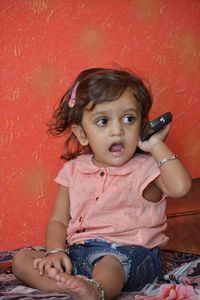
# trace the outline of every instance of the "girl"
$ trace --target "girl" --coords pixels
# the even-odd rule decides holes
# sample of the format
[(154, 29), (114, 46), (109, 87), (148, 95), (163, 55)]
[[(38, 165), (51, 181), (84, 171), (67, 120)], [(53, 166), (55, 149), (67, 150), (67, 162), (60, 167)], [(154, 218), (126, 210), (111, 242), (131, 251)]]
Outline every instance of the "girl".
[(159, 132), (153, 135), (148, 141), (142, 142), (139, 137), (142, 129), (148, 120), (148, 114), (152, 104), (150, 92), (141, 79), (127, 70), (122, 70), (96, 68), (83, 71), (76, 79), (71, 87), (63, 97), (49, 124), (49, 131), (56, 136), (67, 132), (66, 150), (63, 157), (67, 161), (56, 178), (58, 185), (58, 192), (53, 211), (49, 220), (46, 232), (46, 252), (30, 250), (22, 250), (16, 254), (13, 263), (13, 270), (16, 277), (31, 287), (47, 291), (52, 291), (70, 294), (76, 300), (114, 299), (120, 294), (121, 290), (128, 291), (138, 290), (162, 273), (161, 259), (159, 253), (159, 246), (164, 245), (168, 239), (164, 232), (166, 228), (166, 196), (180, 197), (186, 194), (191, 186), (191, 178), (184, 166), (164, 142), (170, 129), (169, 125)]

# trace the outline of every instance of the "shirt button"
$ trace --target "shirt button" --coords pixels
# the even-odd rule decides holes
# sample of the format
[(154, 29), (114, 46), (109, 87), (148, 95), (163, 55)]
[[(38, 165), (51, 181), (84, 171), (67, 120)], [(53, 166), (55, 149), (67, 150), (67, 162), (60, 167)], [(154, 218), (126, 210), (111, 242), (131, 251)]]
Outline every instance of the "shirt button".
[(100, 174), (101, 177), (104, 176), (105, 172), (103, 171), (101, 171)]

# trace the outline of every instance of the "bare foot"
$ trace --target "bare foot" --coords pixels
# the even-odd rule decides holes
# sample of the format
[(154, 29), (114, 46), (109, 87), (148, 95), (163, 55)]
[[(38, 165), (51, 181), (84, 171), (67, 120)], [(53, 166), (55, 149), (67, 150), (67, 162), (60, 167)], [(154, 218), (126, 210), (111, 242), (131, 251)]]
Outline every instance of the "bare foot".
[(70, 294), (73, 298), (75, 300), (97, 300), (99, 299), (99, 295), (98, 291), (94, 285), (92, 283), (88, 282), (84, 276), (74, 276), (67, 273), (58, 273), (56, 269), (53, 268), (49, 270), (49, 274), (48, 275), (51, 279), (55, 281), (56, 285), (61, 289), (61, 292)]

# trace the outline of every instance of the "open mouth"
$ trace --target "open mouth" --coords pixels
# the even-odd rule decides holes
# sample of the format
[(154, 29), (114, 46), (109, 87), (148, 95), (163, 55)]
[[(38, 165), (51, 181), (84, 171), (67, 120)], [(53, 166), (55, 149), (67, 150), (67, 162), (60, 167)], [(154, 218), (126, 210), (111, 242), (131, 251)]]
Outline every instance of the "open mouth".
[(109, 149), (110, 152), (115, 153), (121, 153), (124, 149), (124, 145), (121, 143), (115, 143), (111, 145)]

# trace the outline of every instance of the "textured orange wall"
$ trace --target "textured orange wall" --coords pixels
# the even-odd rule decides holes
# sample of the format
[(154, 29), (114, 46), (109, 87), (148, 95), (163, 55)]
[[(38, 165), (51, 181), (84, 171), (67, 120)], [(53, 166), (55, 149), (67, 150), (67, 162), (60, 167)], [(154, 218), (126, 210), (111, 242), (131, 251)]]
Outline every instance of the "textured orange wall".
[(180, 1), (168, 0), (56, 0), (0, 0), (0, 19), (0, 58), (1, 62), (0, 75), (0, 95), (1, 107), (0, 138), (1, 143), (0, 184), (1, 193), (0, 208), (0, 249), (7, 249), (30, 244), (43, 244), (45, 227), (53, 202), (56, 189), (53, 179), (62, 163), (59, 159), (62, 149), (63, 139), (55, 139), (46, 135), (45, 122), (51, 114), (54, 105), (62, 95), (77, 73), (88, 67), (111, 67), (117, 65), (128, 67), (149, 80), (152, 87), (155, 100), (152, 117), (168, 110), (172, 111), (174, 117), (172, 130), (168, 142), (182, 158), (194, 177), (200, 176), (199, 158), (200, 154), (200, 108), (199, 104), (200, 84), (199, 74), (200, 60), (200, 0), (184, 0)]

